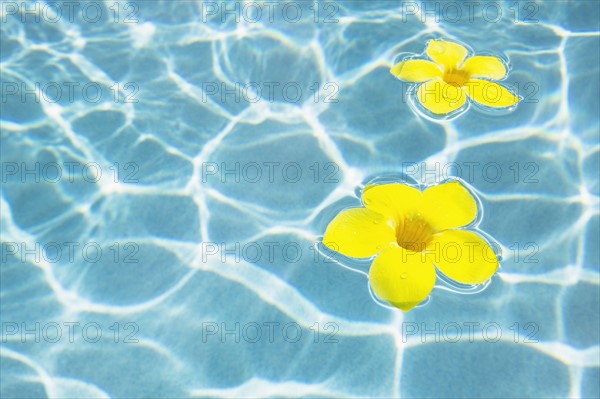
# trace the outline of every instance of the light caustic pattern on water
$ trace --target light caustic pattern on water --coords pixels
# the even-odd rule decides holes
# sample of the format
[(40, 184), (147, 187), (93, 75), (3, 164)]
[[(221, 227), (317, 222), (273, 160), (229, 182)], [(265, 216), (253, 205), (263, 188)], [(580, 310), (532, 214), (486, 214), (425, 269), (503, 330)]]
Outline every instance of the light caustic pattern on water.
[[(432, 397), (597, 397), (599, 375), (598, 156), (598, 10), (594, 2), (519, 3), (536, 5), (536, 21), (514, 21), (514, 5), (502, 3), (503, 16), (494, 22), (476, 10), (473, 19), (426, 18), (399, 2), (338, 2), (333, 23), (315, 22), (309, 2), (301, 3), (306, 17), (293, 24), (276, 13), (274, 20), (218, 22), (218, 15), (203, 21), (202, 2), (137, 2), (137, 23), (122, 23), (127, 11), (93, 24), (81, 18), (23, 22), (3, 4), (1, 71), (4, 88), (1, 119), (3, 180), (1, 204), (3, 255), (2, 269), (2, 396), (103, 397), (371, 396)], [(404, 171), (422, 183), (435, 183), (451, 161), (481, 199), (484, 212), (480, 227), (503, 246), (501, 268), (486, 290), (469, 296), (435, 288), (429, 302), (407, 314), (377, 305), (371, 298), (365, 277), (317, 256), (313, 246), (332, 217), (343, 208), (360, 206), (354, 190), (369, 178)], [(511, 115), (489, 115), (471, 110), (453, 121), (438, 123), (417, 116), (403, 99), (406, 88), (388, 72), (398, 53), (419, 53), (433, 37), (466, 43), (477, 52), (506, 54), (513, 69), (506, 83), (518, 87), (525, 100)], [(19, 259), (5, 243), (22, 243), (29, 249), (50, 242), (98, 243), (104, 250), (100, 262), (86, 262), (75, 249), (75, 260)], [(35, 163), (94, 165), (104, 173), (96, 183), (76, 172), (74, 180), (15, 175), (13, 166), (34, 168)], [(292, 343), (276, 330), (273, 341), (249, 339), (220, 334), (235, 327), (277, 322), (301, 327), (302, 339)], [(220, 256), (206, 243), (253, 243), (264, 249), (257, 261)], [(247, 85), (253, 81), (264, 91), (258, 102), (233, 95), (220, 96), (221, 83)], [(97, 323), (104, 333), (97, 343), (86, 342), (78, 329), (70, 343), (64, 322)], [(276, 91), (274, 101), (264, 99), (267, 82), (290, 83), (303, 94), (296, 103)], [(295, 262), (278, 249), (272, 259), (264, 255), (266, 243), (296, 243), (303, 253)], [(51, 82), (80, 82), (73, 100), (53, 101)], [(8, 95), (23, 83), (29, 90), (39, 82), (50, 98)], [(80, 88), (91, 81), (103, 86), (102, 97), (95, 103)], [(336, 342), (324, 342), (326, 333), (315, 334), (315, 324), (334, 326)], [(63, 335), (56, 343), (48, 342), (49, 322), (62, 325)], [(480, 332), (490, 322), (502, 329), (497, 341)], [(22, 336), (6, 329), (32, 328), (38, 321), (43, 332)], [(292, 170), (282, 178), (282, 167), (291, 162), (304, 173), (297, 182)], [(222, 176), (223, 168), (234, 169), (237, 161), (248, 174)], [(114, 260), (118, 250), (121, 257), (135, 253), (137, 264)], [(457, 324), (464, 334), (456, 343), (449, 332)], [(122, 342), (135, 326), (137, 343)], [(279, 163), (272, 180), (267, 178), (268, 166)], [(478, 323), (470, 340), (466, 326)], [(533, 330), (536, 344), (525, 340)]]

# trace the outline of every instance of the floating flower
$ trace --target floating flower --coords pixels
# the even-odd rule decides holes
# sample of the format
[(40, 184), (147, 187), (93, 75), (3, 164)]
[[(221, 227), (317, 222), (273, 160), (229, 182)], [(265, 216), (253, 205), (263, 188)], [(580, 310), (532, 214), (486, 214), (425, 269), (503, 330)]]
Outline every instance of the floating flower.
[(467, 102), (467, 97), (484, 106), (495, 108), (507, 108), (515, 105), (521, 100), (504, 87), (491, 81), (504, 79), (507, 74), (507, 67), (498, 57), (478, 55), (467, 58), (468, 52), (466, 48), (456, 43), (438, 40), (430, 40), (425, 51), (431, 61), (423, 59), (406, 59), (393, 66), (390, 71), (393, 75), (402, 80), (410, 82), (421, 83), (416, 92), (416, 96), (421, 105), (435, 115), (447, 115), (462, 108)]
[(477, 213), (477, 203), (468, 190), (459, 182), (452, 181), (427, 188), (423, 191), (403, 184), (391, 184), (367, 186), (362, 195), (363, 208), (352, 208), (341, 212), (328, 225), (323, 240), (324, 245), (346, 256), (354, 258), (369, 258), (376, 255), (369, 272), (369, 282), (376, 296), (404, 311), (408, 311), (425, 299), (433, 289), (436, 279), (435, 267), (446, 276), (462, 284), (480, 284), (491, 278), (498, 266), (497, 257), (486, 241), (474, 232), (459, 228), (469, 225), (475, 220)]

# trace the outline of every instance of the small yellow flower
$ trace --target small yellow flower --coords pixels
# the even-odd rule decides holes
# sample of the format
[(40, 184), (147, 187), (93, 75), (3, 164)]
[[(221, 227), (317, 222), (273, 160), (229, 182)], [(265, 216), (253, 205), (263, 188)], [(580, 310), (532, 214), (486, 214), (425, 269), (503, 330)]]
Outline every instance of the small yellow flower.
[(431, 40), (427, 45), (426, 54), (432, 61), (420, 59), (410, 59), (399, 62), (390, 69), (391, 74), (404, 81), (419, 83), (424, 82), (418, 88), (416, 94), (418, 100), (427, 110), (437, 115), (445, 115), (457, 110), (465, 105), (468, 97), (479, 104), (494, 108), (507, 108), (515, 105), (521, 100), (504, 87), (491, 81), (505, 78), (507, 71), (506, 67), (500, 59), (492, 56), (474, 56), (467, 58), (468, 50), (464, 47), (456, 43), (438, 40)]
[(363, 208), (351, 208), (340, 213), (328, 224), (323, 240), (324, 245), (346, 256), (354, 258), (369, 258), (377, 255), (370, 268), (369, 281), (376, 296), (404, 311), (408, 311), (425, 299), (434, 287), (436, 276), (435, 268), (451, 279), (464, 284), (480, 284), (491, 278), (498, 266), (497, 257), (486, 241), (474, 232), (457, 228), (469, 225), (475, 220), (477, 213), (477, 203), (468, 190), (456, 180), (427, 188), (424, 192), (404, 184), (391, 184), (367, 186), (362, 195)]

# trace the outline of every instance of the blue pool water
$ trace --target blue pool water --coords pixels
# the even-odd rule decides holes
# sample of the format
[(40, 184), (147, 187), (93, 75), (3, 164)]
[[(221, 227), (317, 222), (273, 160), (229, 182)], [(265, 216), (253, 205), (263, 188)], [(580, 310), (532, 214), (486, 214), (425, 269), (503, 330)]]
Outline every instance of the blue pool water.
[[(0, 69), (2, 76), (1, 147), (2, 165), (1, 232), (2, 236), (0, 378), (2, 398), (358, 397), (451, 398), (596, 398), (600, 396), (599, 151), (600, 6), (596, 1), (479, 2), (471, 8), (462, 2), (343, 1), (327, 3), (291, 2), (278, 4), (169, 1), (22, 3), (2, 0)], [(496, 241), (502, 252), (501, 268), (484, 291), (467, 296), (437, 286), (426, 304), (406, 313), (378, 305), (371, 296), (365, 275), (345, 268), (319, 252), (317, 244), (328, 222), (343, 208), (360, 206), (360, 186), (371, 179), (396, 179), (403, 173), (421, 184), (434, 184), (450, 176), (460, 177), (474, 189), (484, 210), (479, 228)], [(450, 122), (435, 122), (415, 114), (405, 101), (406, 87), (388, 72), (399, 53), (422, 53), (428, 40), (445, 38), (466, 44), (477, 53), (503, 54), (512, 69), (504, 83), (525, 98), (509, 115), (492, 115), (472, 109)]]

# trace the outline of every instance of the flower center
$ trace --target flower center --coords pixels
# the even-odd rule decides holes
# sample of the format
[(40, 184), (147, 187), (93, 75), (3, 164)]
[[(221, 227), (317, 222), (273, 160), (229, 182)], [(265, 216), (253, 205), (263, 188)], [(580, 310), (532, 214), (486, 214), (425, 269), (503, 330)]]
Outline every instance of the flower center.
[(396, 239), (399, 246), (411, 251), (418, 252), (424, 251), (433, 237), (434, 231), (432, 227), (418, 214), (405, 217), (399, 221), (396, 227)]
[(446, 83), (459, 87), (463, 87), (469, 79), (470, 77), (467, 73), (459, 69), (451, 69), (444, 72), (443, 79)]

